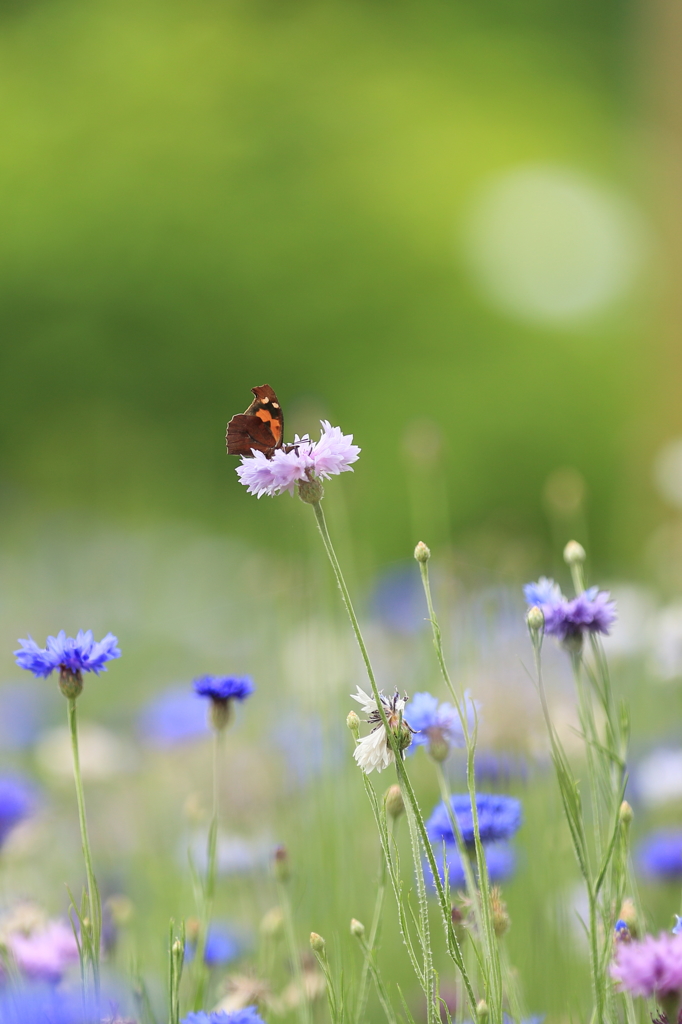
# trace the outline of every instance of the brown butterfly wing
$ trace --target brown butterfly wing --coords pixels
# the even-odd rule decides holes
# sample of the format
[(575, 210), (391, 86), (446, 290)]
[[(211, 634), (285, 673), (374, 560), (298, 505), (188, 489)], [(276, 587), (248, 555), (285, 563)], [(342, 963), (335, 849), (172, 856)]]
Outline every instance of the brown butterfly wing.
[(268, 384), (251, 389), (256, 397), (244, 414), (235, 415), (228, 424), (226, 438), (228, 454), (251, 457), (253, 449), (263, 452), (267, 457), (271, 457), (275, 450), (282, 446), (283, 432), (283, 414), (274, 391)]

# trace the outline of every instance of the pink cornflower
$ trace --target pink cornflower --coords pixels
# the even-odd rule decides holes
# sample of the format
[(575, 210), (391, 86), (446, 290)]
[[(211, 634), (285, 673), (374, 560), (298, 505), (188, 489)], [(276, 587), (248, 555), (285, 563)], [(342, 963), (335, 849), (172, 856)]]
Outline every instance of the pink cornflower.
[(618, 982), (621, 989), (630, 992), (633, 996), (653, 997), (661, 1001), (677, 994), (682, 995), (682, 936), (663, 932), (657, 937), (649, 935), (642, 940), (618, 944), (611, 968), (611, 975)]
[(353, 444), (353, 435), (344, 435), (339, 427), (332, 427), (328, 421), (321, 421), (322, 430), (320, 440), (316, 442), (307, 437), (296, 437), (292, 446), (275, 450), (270, 459), (262, 452), (254, 450), (253, 457), (244, 457), (236, 470), (240, 480), (251, 494), (275, 496), (287, 491), (293, 495), (296, 483), (318, 479), (326, 479), (343, 472), (352, 471), (351, 466), (359, 457), (360, 448)]

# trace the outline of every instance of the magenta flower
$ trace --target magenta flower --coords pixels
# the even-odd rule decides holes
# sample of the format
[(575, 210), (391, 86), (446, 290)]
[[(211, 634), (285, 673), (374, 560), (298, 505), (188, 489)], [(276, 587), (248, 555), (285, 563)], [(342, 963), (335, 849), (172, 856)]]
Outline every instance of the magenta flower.
[(682, 936), (662, 932), (658, 937), (648, 935), (641, 941), (618, 944), (611, 968), (611, 975), (619, 984), (621, 989), (629, 992), (635, 996), (663, 998), (682, 991)]
[(21, 974), (33, 980), (58, 983), (68, 968), (79, 961), (78, 947), (72, 928), (61, 921), (47, 921), (45, 926), (30, 933), (17, 931), (11, 934), (8, 944)]
[(327, 479), (334, 475), (351, 470), (351, 464), (358, 459), (360, 448), (352, 443), (354, 435), (344, 435), (339, 427), (332, 427), (328, 421), (321, 421), (322, 428), (320, 441), (315, 442), (308, 438), (301, 439), (297, 436), (292, 446), (275, 450), (270, 458), (255, 449), (252, 457), (243, 457), (236, 471), (241, 481), (251, 494), (275, 496), (287, 491), (293, 495), (296, 482), (318, 478)]

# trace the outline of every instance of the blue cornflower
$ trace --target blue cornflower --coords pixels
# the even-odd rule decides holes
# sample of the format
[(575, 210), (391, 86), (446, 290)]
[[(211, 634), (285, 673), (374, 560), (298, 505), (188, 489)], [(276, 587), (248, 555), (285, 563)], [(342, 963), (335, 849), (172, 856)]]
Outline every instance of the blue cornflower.
[(228, 1013), (224, 1011), (214, 1011), (209, 1013), (202, 1011), (191, 1013), (182, 1020), (180, 1024), (264, 1024), (255, 1006), (251, 1006), (244, 1009)]
[[(217, 967), (225, 965), (238, 957), (243, 949), (243, 942), (239, 939), (234, 931), (226, 925), (221, 923), (212, 923), (208, 929), (204, 954), (204, 962), (211, 967)], [(187, 944), (185, 952), (186, 959), (190, 961), (194, 958), (194, 946)]]
[(116, 1016), (117, 998), (102, 994), (99, 1001), (78, 991), (69, 991), (45, 985), (30, 985), (26, 987), (7, 986), (0, 994), (0, 1024), (101, 1024), (102, 1019), (109, 1019)]
[(682, 878), (682, 831), (668, 830), (662, 830), (653, 833), (642, 842), (639, 847), (637, 860), (644, 873), (651, 878), (656, 878), (664, 880), (676, 880)]
[(629, 942), (632, 938), (629, 926), (627, 922), (621, 919), (616, 921), (614, 928), (615, 939), (619, 942)]
[(195, 694), (184, 688), (170, 688), (153, 698), (141, 711), (138, 721), (138, 726), (145, 739), (154, 746), (162, 748), (170, 747), (176, 744), (199, 738), (208, 734), (208, 728), (204, 706), (197, 702)]
[[(505, 795), (489, 794), (476, 794), (476, 804), (479, 822), (480, 839), (483, 843), (509, 839), (520, 827), (522, 816), (520, 800)], [(464, 842), (468, 845), (474, 844), (474, 832), (470, 798), (468, 794), (456, 794), (451, 796), (451, 805), (460, 828)], [(435, 808), (426, 824), (428, 834), (433, 843), (443, 840), (455, 843), (448, 810), (444, 803), (440, 803)]]
[[(406, 749), (408, 754), (417, 746), (429, 746), (436, 755), (443, 753), (446, 757), (451, 747), (463, 747), (465, 743), (462, 725), (456, 708), (448, 703), (439, 703), (438, 699), (427, 692), (416, 692), (412, 698), (405, 716), (414, 733), (411, 746)], [(467, 693), (465, 697), (469, 728), (473, 729), (475, 718), (475, 707)]]
[(511, 779), (516, 778), (526, 781), (528, 774), (528, 763), (522, 758), (508, 753), (475, 749), (475, 775), (477, 782), (488, 781), (493, 785), (509, 783)]
[(543, 608), (548, 605), (551, 606), (559, 603), (564, 600), (560, 587), (554, 580), (543, 576), (536, 582), (532, 582), (525, 585), (523, 589), (525, 598), (529, 606), (537, 606)]
[(196, 694), (210, 699), (209, 719), (214, 729), (223, 730), (231, 719), (233, 700), (242, 701), (256, 690), (250, 677), (221, 677), (208, 675), (194, 681), (194, 689)]
[(2, 846), (13, 828), (32, 813), (35, 809), (36, 795), (34, 787), (25, 780), (13, 775), (0, 776), (0, 846)]
[(249, 677), (227, 677), (206, 675), (194, 681), (194, 691), (200, 696), (205, 696), (217, 701), (224, 701), (234, 699), (241, 701), (254, 692), (255, 686)]
[[(489, 878), (491, 882), (503, 881), (512, 875), (516, 865), (516, 860), (514, 852), (508, 844), (499, 842), (486, 845), (485, 850), (485, 857)], [(454, 843), (446, 843), (444, 847), (442, 843), (434, 845), (434, 854), (439, 875), (444, 885), (444, 870), (443, 866), (444, 854), (448, 869), (449, 884), (452, 889), (464, 887), (466, 883), (464, 870), (458, 848)], [(425, 879), (430, 889), (435, 889), (427, 859), (423, 859)]]
[(61, 630), (56, 637), (48, 636), (46, 648), (41, 649), (31, 637), (19, 640), (22, 649), (14, 652), (17, 665), (34, 673), (38, 677), (47, 677), (57, 668), (73, 675), (84, 672), (95, 672), (106, 671), (105, 664), (109, 661), (120, 657), (121, 653), (117, 646), (118, 639), (109, 632), (100, 642), (95, 642), (91, 630), (79, 631), (76, 638), (66, 637), (65, 631)]

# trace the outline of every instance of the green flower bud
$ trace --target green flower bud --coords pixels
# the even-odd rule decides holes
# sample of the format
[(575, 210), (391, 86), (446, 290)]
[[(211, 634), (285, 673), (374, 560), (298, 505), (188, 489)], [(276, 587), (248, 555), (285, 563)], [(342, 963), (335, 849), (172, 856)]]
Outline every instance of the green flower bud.
[(529, 610), (526, 616), (526, 622), (531, 633), (540, 633), (544, 628), (544, 624), (545, 622), (544, 615), (540, 607), (536, 606), (532, 606)]
[(359, 938), (364, 937), (365, 933), (365, 926), (361, 922), (356, 919), (352, 919), (350, 926), (351, 934), (354, 936)]
[(477, 1005), (476, 1010), (476, 1014), (477, 1024), (486, 1024), (489, 1017), (489, 1011), (488, 1006), (485, 1000), (481, 999)]
[(586, 558), (586, 553), (584, 547), (578, 542), (574, 540), (570, 540), (566, 545), (564, 549), (563, 556), (565, 561), (568, 565), (583, 564)]
[(393, 820), (397, 819), (405, 812), (405, 806), (401, 790), (399, 784), (394, 784), (385, 792), (384, 801), (387, 813)]
[(310, 932), (310, 945), (313, 951), (319, 953), (324, 953), (326, 946), (326, 942), (322, 936), (315, 932)]
[(416, 546), (414, 552), (414, 556), (417, 561), (421, 563), (426, 563), (430, 559), (431, 553), (427, 545), (420, 541)]
[(279, 845), (275, 851), (274, 858), (274, 871), (276, 879), (281, 882), (286, 882), (290, 877), (290, 863), (287, 848), (283, 845)]
[(634, 816), (631, 805), (625, 800), (621, 804), (619, 811), (619, 819), (626, 827), (630, 825)]
[(348, 714), (346, 721), (347, 726), (356, 740), (358, 739), (360, 723), (360, 718), (354, 710), (351, 710)]
[(83, 687), (83, 681), (81, 671), (77, 669), (74, 673), (69, 668), (62, 667), (60, 672), (59, 683), (60, 692), (68, 699), (74, 699), (78, 697), (82, 691)]

